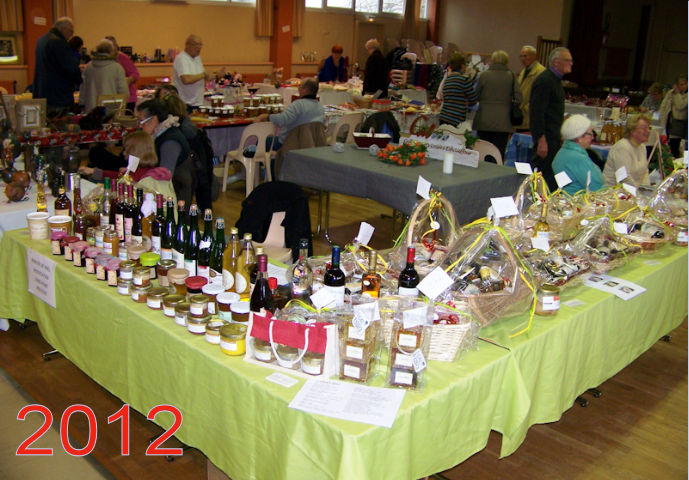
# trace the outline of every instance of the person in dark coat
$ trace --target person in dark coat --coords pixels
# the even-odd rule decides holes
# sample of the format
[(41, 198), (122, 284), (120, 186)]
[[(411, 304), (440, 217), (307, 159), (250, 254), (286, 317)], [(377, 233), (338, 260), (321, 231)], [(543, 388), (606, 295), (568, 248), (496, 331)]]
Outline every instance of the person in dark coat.
[(371, 39), (366, 42), (365, 47), (369, 54), (365, 67), (363, 89), (363, 94), (373, 94), (380, 89), (382, 93), (378, 98), (387, 98), (388, 94), (389, 75), (390, 69), (386, 60), (381, 51), (379, 42), (375, 39)]
[(552, 161), (561, 144), (560, 137), (560, 130), (564, 117), (564, 103), (565, 97), (562, 82), (562, 77), (571, 72), (573, 63), (572, 55), (567, 48), (557, 47), (550, 54), (549, 62), (550, 66), (535, 79), (532, 86), (529, 103), (531, 133), (535, 148), (535, 154), (531, 159), (532, 166), (539, 169), (542, 173), (549, 187), (553, 192), (557, 187), (552, 168)]
[(67, 17), (61, 17), (55, 23), (51, 29), (37, 41), (35, 53), (36, 63), (33, 84), (33, 98), (46, 98), (48, 113), (70, 108), (74, 103), (74, 92), (81, 83), (82, 79), (78, 61), (74, 55), (73, 51), (68, 44), (68, 40), (74, 35), (74, 28), (72, 20)]

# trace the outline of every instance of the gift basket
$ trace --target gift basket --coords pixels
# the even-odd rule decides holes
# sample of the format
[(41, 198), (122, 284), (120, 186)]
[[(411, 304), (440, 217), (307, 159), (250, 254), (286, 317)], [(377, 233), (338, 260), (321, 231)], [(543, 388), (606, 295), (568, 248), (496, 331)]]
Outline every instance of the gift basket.
[(472, 231), (458, 243), (464, 245), (471, 241), (468, 247), (462, 249), (461, 255), (444, 269), (455, 283), (440, 296), (445, 303), (466, 302), (481, 325), (486, 326), (501, 318), (528, 310), (534, 305), (535, 284), (533, 275), (530, 268), (521, 258), (505, 232), (499, 227), (485, 226), (481, 232)]
[(627, 232), (625, 236), (627, 239), (641, 247), (642, 252), (651, 252), (664, 245), (673, 239), (673, 234), (670, 228), (652, 215), (637, 208), (616, 221), (624, 225), (623, 229)]
[(632, 255), (640, 252), (640, 247), (614, 232), (612, 219), (607, 216), (601, 216), (586, 222), (573, 239), (567, 243), (566, 248), (579, 257), (583, 258), (590, 262), (592, 271), (601, 274), (625, 264)]
[(546, 284), (551, 284), (561, 288), (573, 286), (581, 282), (581, 275), (591, 270), (591, 264), (585, 259), (578, 256), (565, 245), (559, 245), (546, 252), (539, 250), (535, 250), (525, 257), (525, 260), (529, 262), (531, 266), (538, 285)]
[(460, 236), (461, 230), (457, 223), (455, 212), (450, 202), (438, 192), (432, 192), (430, 198), (422, 201), (414, 210), (407, 224), (395, 243), (389, 255), (390, 263), (390, 269), (398, 273), (405, 267), (407, 247), (414, 246), (416, 254), (415, 261), (415, 267), (421, 278), (425, 277), (429, 272), (442, 263), (448, 253)]
[(659, 185), (653, 198), (650, 203), (650, 209), (652, 214), (674, 230), (675, 242), (681, 245), (687, 245), (687, 187), (688, 189), (687, 169), (677, 169)]

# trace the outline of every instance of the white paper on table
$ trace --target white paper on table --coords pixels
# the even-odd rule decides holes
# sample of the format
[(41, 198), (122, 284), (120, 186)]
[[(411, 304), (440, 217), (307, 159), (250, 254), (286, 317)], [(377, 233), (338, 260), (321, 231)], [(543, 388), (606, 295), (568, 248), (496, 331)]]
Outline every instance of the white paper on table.
[(55, 292), (55, 280), (54, 278), (55, 262), (34, 251), (33, 249), (27, 248), (26, 252), (27, 272), (27, 290), (34, 295), (52, 307), (56, 309)]
[(628, 228), (626, 223), (620, 222), (614, 222), (613, 225), (613, 230), (617, 233), (624, 235), (628, 235)]
[(314, 305), (318, 310), (329, 307), (333, 307), (337, 304), (337, 300), (330, 292), (327, 288), (322, 288), (309, 297)]
[(625, 166), (623, 166), (616, 170), (615, 175), (615, 176), (617, 183), (619, 183), (623, 180), (628, 177), (628, 175), (627, 170)]
[(284, 285), (288, 283), (288, 281), (286, 277), (287, 267), (275, 265), (269, 261), (267, 267), (267, 271), (268, 277), (276, 277), (279, 285)]
[(646, 288), (623, 279), (617, 277), (613, 277), (605, 274), (589, 274), (584, 279), (584, 284), (590, 287), (606, 292), (611, 293), (626, 301), (646, 291)]
[(276, 372), (266, 377), (266, 380), (284, 387), (289, 388), (298, 383), (298, 380), (292, 377), (283, 374), (278, 372)]
[(417, 288), (430, 299), (433, 300), (439, 296), (440, 294), (454, 283), (453, 279), (440, 267), (437, 267), (432, 271), (418, 284)]
[(635, 186), (625, 183), (622, 184), (623, 189), (632, 195), (635, 196), (637, 195), (637, 189)]
[(360, 227), (358, 234), (356, 238), (358, 242), (362, 245), (367, 246), (376, 228), (365, 222), (361, 222)]
[(502, 197), (491, 198), (491, 203), (495, 216), (499, 218), (507, 217), (512, 216), (520, 214), (512, 196), (506, 196)]
[(529, 163), (521, 162), (515, 162), (515, 166), (517, 173), (522, 174), (529, 175), (533, 174), (533, 170), (530, 164)]
[(566, 172), (562, 171), (555, 175), (555, 179), (557, 184), (560, 189), (564, 188), (564, 187), (569, 184), (573, 182), (572, 181)]
[(310, 379), (304, 385), (289, 404), (290, 408), (334, 418), (375, 425), (389, 428), (393, 425), (406, 391), (402, 389), (393, 389), (367, 386), (332, 380), (327, 381)]
[(137, 170), (139, 163), (140, 159), (137, 157), (133, 155), (129, 155), (128, 158), (128, 163), (127, 170), (133, 173)]
[(550, 240), (546, 237), (542, 236), (539, 236), (535, 237), (531, 237), (532, 248), (541, 250), (547, 252), (550, 250), (549, 241)]
[(425, 199), (430, 199), (430, 191), (432, 183), (428, 181), (421, 176), (419, 176), (417, 184), (416, 193), (420, 196)]

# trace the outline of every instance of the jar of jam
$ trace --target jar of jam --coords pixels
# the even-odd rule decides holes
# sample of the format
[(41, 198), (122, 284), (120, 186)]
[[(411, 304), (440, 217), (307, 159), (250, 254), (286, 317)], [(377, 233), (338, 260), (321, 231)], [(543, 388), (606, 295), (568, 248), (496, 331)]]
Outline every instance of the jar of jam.
[(130, 295), (130, 291), (129, 290), (131, 283), (131, 279), (127, 279), (123, 278), (120, 277), (117, 281), (117, 290), (118, 294), (123, 295)]
[(53, 255), (64, 255), (64, 248), (63, 241), (67, 236), (65, 232), (61, 230), (55, 230), (51, 232), (50, 236), (51, 240), (51, 250)]
[(216, 296), (217, 308), (217, 313), (220, 319), (224, 321), (229, 322), (232, 320), (231, 307), (232, 304), (240, 300), (240, 295), (234, 292), (225, 292), (219, 294)]
[(187, 294), (186, 280), (188, 276), (188, 271), (183, 268), (171, 268), (167, 273), (167, 278), (169, 282), (170, 287), (174, 289), (176, 294), (186, 296)]
[(246, 336), (247, 328), (245, 325), (235, 324), (228, 324), (220, 328), (220, 347), (223, 352), (224, 353), (231, 356), (237, 356), (244, 355), (246, 351)]
[(276, 349), (277, 357), (276, 357), (278, 365), (282, 367), (297, 370), (300, 368), (300, 362), (298, 361), (299, 353), (297, 349), (290, 346), (279, 344)]
[(164, 315), (172, 318), (175, 317), (175, 309), (177, 305), (185, 301), (185, 297), (181, 295), (171, 294), (167, 294), (163, 299), (163, 311)]
[(132, 281), (134, 268), (137, 266), (135, 261), (129, 260), (125, 260), (120, 262), (119, 268), (119, 272), (120, 278), (126, 279)]
[(164, 287), (152, 287), (148, 292), (147, 298), (146, 302), (148, 307), (155, 310), (160, 310), (163, 305), (163, 301), (165, 296), (169, 295), (169, 289)]
[(140, 286), (132, 284), (130, 287), (130, 293), (132, 300), (138, 303), (147, 303), (147, 299), (148, 293), (152, 287), (150, 285)]
[(79, 237), (73, 236), (67, 236), (64, 240), (65, 245), (64, 250), (64, 259), (67, 261), (73, 261), (72, 248), (71, 248), (76, 242), (80, 241)]
[(275, 360), (271, 346), (270, 342), (265, 341), (254, 337), (252, 337), (251, 340), (253, 348), (254, 354), (255, 359), (263, 362), (270, 363)]
[(132, 276), (132, 281), (135, 286), (150, 286), (150, 267), (138, 266), (133, 269)]
[(196, 317), (190, 314), (187, 318), (187, 330), (191, 333), (197, 335), (204, 335), (206, 332), (206, 327), (209, 322), (211, 318), (211, 315), (207, 315), (199, 317)]
[(221, 327), (225, 325), (225, 323), (221, 321), (210, 321), (206, 324), (205, 331), (205, 339), (208, 343), (215, 344), (220, 344), (220, 331)]
[(204, 317), (209, 315), (208, 308), (209, 300), (207, 296), (202, 294), (194, 295), (189, 297), (190, 309), (190, 315), (194, 317)]
[(141, 265), (140, 260), (141, 255), (145, 253), (147, 249), (143, 246), (138, 244), (133, 244), (128, 247), (127, 255), (129, 260), (136, 261), (137, 265)]
[(79, 241), (72, 244), (72, 249), (73, 265), (76, 267), (85, 267), (86, 262), (85, 261), (85, 257), (84, 252), (89, 246), (87, 241)]
[(302, 358), (301, 363), (301, 370), (306, 373), (310, 375), (320, 375), (323, 373), (324, 361), (325, 358), (323, 354), (312, 352), (306, 352)]
[(223, 285), (219, 284), (208, 283), (202, 287), (202, 292), (208, 299), (208, 304), (207, 309), (209, 314), (214, 315), (218, 313), (216, 299), (218, 295), (224, 292)]
[(102, 249), (97, 247), (90, 247), (85, 250), (84, 254), (85, 260), (86, 273), (91, 274), (96, 274), (96, 258), (102, 254)]
[(153, 280), (157, 278), (156, 271), (156, 266), (160, 258), (159, 254), (152, 252), (145, 252), (139, 258), (141, 266), (148, 267), (150, 271), (149, 276), (150, 280)]
[(109, 228), (104, 232), (103, 239), (103, 246), (104, 252), (111, 255), (115, 257), (119, 257), (119, 238), (117, 233), (114, 228)]
[(175, 313), (174, 315), (175, 323), (180, 326), (186, 327), (190, 309), (190, 304), (184, 300), (183, 302), (176, 304), (174, 308)]
[(231, 321), (245, 324), (249, 321), (250, 304), (248, 301), (239, 301), (231, 304)]
[(176, 268), (176, 263), (174, 260), (166, 259), (162, 259), (158, 261), (156, 267), (156, 271), (159, 285), (162, 287), (167, 287), (171, 285), (168, 278), (168, 272), (172, 269)]
[(537, 291), (537, 301), (535, 311), (536, 314), (542, 316), (552, 316), (558, 313), (560, 306), (560, 299), (559, 301), (560, 290), (558, 286), (546, 283), (540, 286)]
[(107, 277), (107, 281), (109, 286), (118, 287), (118, 276), (119, 266), (122, 261), (118, 258), (111, 258), (106, 265)]
[(185, 282), (188, 296), (191, 297), (191, 296), (201, 294), (203, 286), (207, 284), (209, 280), (204, 277), (200, 276), (191, 276), (186, 278)]

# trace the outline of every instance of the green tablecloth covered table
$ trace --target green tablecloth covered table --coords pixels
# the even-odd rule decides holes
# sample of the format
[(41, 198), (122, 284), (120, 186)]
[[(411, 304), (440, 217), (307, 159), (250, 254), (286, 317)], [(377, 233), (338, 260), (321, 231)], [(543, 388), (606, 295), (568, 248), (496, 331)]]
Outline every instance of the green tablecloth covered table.
[[(517, 449), (531, 424), (556, 420), (572, 404), (576, 395), (613, 375), (682, 321), (687, 309), (687, 250), (674, 247), (639, 259), (614, 273), (646, 286), (650, 291), (627, 302), (581, 286), (565, 292), (564, 298), (579, 298), (587, 304), (572, 310), (564, 306), (556, 318), (536, 318), (531, 334), (510, 340), (507, 335), (525, 322), (526, 316), (517, 316), (483, 330), (483, 334), (510, 348), (505, 349), (484, 342), (452, 363), (430, 362), (424, 391), (407, 393), (391, 429), (307, 414), (286, 407), (305, 380), (287, 389), (264, 380), (273, 371), (223, 354), (219, 348), (175, 325), (173, 320), (122, 295), (59, 257), (51, 257), (47, 241), (30, 241), (27, 229), (7, 232), (0, 242), (0, 285), (6, 300), (0, 304), (0, 317), (36, 319), (45, 339), (102, 386), (142, 413), (163, 402), (181, 409), (184, 421), (175, 436), (198, 449), (233, 479), (346, 478), (417, 478), (450, 468), (485, 447), (490, 429), (503, 433), (503, 456)], [(56, 309), (26, 292), (26, 247), (55, 260)], [(167, 428), (173, 419), (159, 414), (155, 422)], [(656, 267), (643, 264), (646, 258), (660, 261)]]

